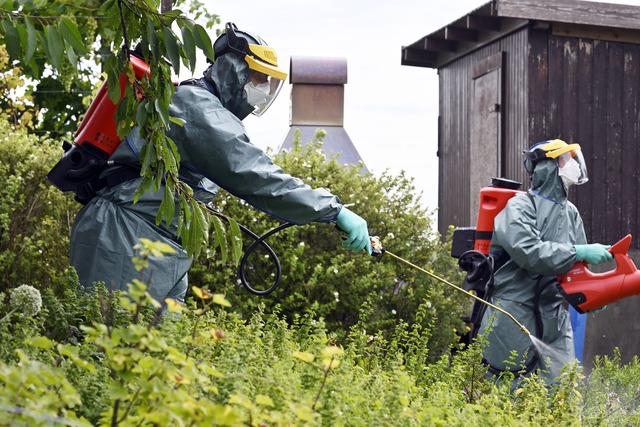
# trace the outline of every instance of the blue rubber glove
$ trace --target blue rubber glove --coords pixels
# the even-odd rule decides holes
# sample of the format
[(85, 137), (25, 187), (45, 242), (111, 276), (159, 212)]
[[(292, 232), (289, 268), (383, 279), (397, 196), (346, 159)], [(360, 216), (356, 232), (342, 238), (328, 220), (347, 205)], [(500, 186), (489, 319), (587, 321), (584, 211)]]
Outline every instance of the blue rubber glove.
[(610, 246), (606, 246), (601, 244), (596, 243), (596, 244), (579, 245), (575, 245), (576, 256), (576, 260), (581, 261), (585, 261), (590, 264), (594, 264), (595, 265), (612, 259), (613, 255), (607, 250)]
[(345, 207), (343, 206), (336, 219), (337, 226), (348, 234), (348, 236), (342, 244), (342, 246), (357, 253), (365, 248), (370, 256), (372, 252), (371, 243), (366, 221), (362, 218)]

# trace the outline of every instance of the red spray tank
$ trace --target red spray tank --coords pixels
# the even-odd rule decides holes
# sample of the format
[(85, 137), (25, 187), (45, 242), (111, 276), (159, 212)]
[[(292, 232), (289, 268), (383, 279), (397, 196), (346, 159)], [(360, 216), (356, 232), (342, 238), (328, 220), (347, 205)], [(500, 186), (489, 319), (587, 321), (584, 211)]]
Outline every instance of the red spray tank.
[[(92, 197), (91, 182), (98, 177), (103, 167), (107, 165), (107, 161), (122, 141), (116, 132), (115, 113), (129, 82), (126, 74), (121, 74), (119, 78), (120, 90), (120, 99), (117, 103), (113, 103), (108, 95), (107, 84), (106, 80), (101, 86), (96, 97), (90, 105), (88, 110), (75, 135), (73, 144), (64, 140), (63, 147), (64, 152), (59, 162), (47, 173), (47, 179), (61, 191), (75, 191), (78, 202), (85, 203)], [(145, 74), (149, 75), (150, 67), (138, 56), (130, 54), (130, 63), (133, 68), (136, 80), (140, 80)]]
[(489, 256), (489, 250), (494, 227), (494, 220), (498, 213), (504, 209), (509, 199), (519, 193), (525, 193), (510, 185), (504, 186), (504, 181), (503, 179), (500, 186), (494, 185), (481, 189), (477, 222), (473, 249)]
[(640, 273), (627, 253), (633, 236), (627, 235), (608, 250), (613, 255), (616, 263), (616, 269), (602, 273), (595, 273), (588, 270), (586, 262), (582, 261), (575, 263), (571, 270), (567, 273), (558, 277), (559, 289), (571, 305), (580, 313), (586, 313), (603, 307), (621, 299), (640, 294)]
[[(95, 98), (90, 105), (84, 118), (75, 134), (74, 143), (79, 144), (88, 143), (93, 145), (104, 152), (107, 158), (111, 156), (122, 140), (118, 135), (116, 130), (115, 115), (116, 110), (120, 102), (114, 104), (108, 94), (108, 86), (106, 80), (101, 86)], [(150, 75), (150, 68), (142, 58), (134, 55), (130, 55), (130, 63), (134, 71), (136, 81), (141, 80), (145, 74)], [(120, 93), (120, 100), (122, 99), (128, 80), (126, 74), (119, 75)]]
[(454, 229), (451, 256), (458, 258), (468, 251), (474, 250), (489, 256), (489, 249), (494, 227), (494, 220), (496, 216), (506, 205), (509, 199), (517, 194), (525, 192), (519, 190), (521, 183), (503, 178), (492, 178), (492, 185), (480, 189), (480, 196), (477, 222), (475, 228), (458, 228)]

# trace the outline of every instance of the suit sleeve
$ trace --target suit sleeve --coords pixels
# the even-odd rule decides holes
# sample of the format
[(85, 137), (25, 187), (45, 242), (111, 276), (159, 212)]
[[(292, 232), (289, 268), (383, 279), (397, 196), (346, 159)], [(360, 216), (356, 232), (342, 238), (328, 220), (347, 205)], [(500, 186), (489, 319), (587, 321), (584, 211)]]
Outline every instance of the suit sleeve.
[(235, 196), (244, 200), (256, 208), (280, 219), (298, 224), (305, 224), (311, 222), (329, 222), (335, 219), (342, 206), (338, 198), (323, 188), (313, 189), (301, 180), (286, 173), (278, 166), (274, 164), (266, 153), (250, 142), (242, 122), (220, 104), (217, 98), (205, 90), (196, 86), (179, 88), (172, 105), (171, 114), (186, 121), (184, 126), (172, 125), (169, 135), (179, 148), (182, 163), (187, 164)]

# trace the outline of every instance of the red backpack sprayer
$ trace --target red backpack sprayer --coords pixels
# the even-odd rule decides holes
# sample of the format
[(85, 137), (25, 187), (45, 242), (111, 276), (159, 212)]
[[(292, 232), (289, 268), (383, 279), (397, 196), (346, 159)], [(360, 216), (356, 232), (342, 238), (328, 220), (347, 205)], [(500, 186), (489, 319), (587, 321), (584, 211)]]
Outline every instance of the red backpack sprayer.
[[(47, 175), (47, 179), (55, 186), (63, 192), (72, 191), (76, 193), (76, 200), (84, 204), (91, 198), (94, 191), (90, 188), (92, 181), (96, 180), (103, 168), (110, 164), (109, 158), (120, 144), (122, 140), (117, 133), (117, 128), (114, 116), (129, 82), (126, 73), (119, 76), (120, 94), (120, 100), (115, 103), (109, 98), (107, 82), (102, 83), (96, 96), (90, 105), (78, 129), (75, 134), (73, 143), (64, 140), (63, 147), (64, 153), (62, 157)], [(141, 57), (131, 52), (129, 60), (137, 82), (150, 73), (150, 68)]]

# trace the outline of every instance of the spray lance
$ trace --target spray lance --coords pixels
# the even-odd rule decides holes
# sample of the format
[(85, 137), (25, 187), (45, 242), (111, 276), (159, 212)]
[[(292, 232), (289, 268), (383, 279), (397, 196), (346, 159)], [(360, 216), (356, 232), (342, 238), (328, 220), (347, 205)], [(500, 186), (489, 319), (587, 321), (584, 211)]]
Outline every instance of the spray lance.
[[(245, 251), (244, 255), (241, 260), (238, 270), (240, 281), (247, 291), (255, 295), (265, 296), (273, 292), (279, 286), (281, 277), (281, 268), (277, 257), (274, 252), (264, 240), (276, 233), (295, 224), (290, 223), (285, 223), (260, 236), (258, 236), (241, 226), (242, 231), (253, 237), (254, 241)], [(263, 290), (257, 289), (251, 285), (247, 279), (245, 271), (249, 264), (248, 260), (251, 253), (260, 246), (266, 249), (276, 268), (276, 276), (274, 282), (267, 288)], [(372, 256), (380, 259), (385, 254), (417, 270), (442, 283), (459, 291), (481, 303), (492, 308), (508, 317), (519, 327), (522, 332), (531, 337), (531, 334), (526, 327), (519, 322), (514, 316), (503, 309), (494, 305), (472, 293), (459, 287), (444, 279), (383, 248), (378, 236), (371, 236)], [(225, 219), (225, 216), (216, 211), (209, 209), (212, 213)], [(339, 227), (335, 226), (338, 230), (343, 231)]]
[(520, 329), (524, 333), (529, 336), (531, 336), (531, 334), (526, 327), (517, 320), (514, 316), (503, 309), (452, 283), (428, 271), (393, 253), (385, 249), (377, 236), (371, 237), (372, 251), (372, 256), (382, 257), (385, 254), (410, 267), (415, 269), (444, 284), (474, 299), (478, 302), (486, 305), (503, 314), (513, 321)]

